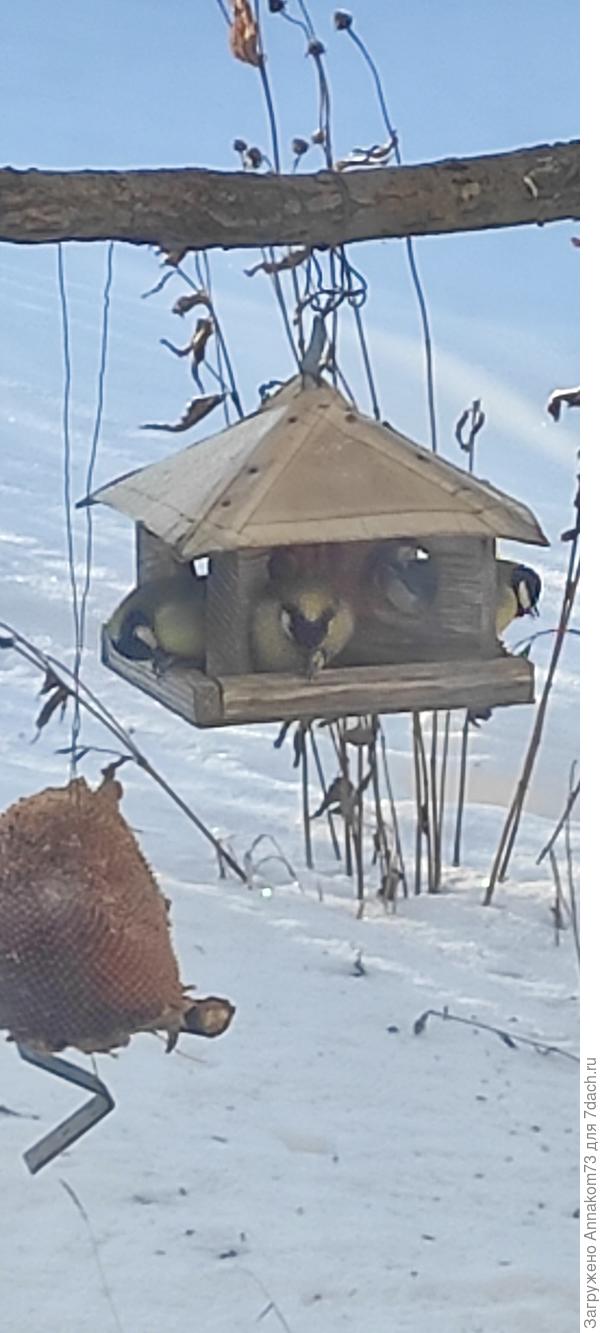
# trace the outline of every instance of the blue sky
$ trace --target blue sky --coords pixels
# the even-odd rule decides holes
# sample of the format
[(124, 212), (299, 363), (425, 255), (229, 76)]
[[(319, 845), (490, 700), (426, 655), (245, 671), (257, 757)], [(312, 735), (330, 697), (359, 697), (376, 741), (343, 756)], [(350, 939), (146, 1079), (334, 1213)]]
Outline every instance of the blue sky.
[[(3, 65), (0, 81), (4, 161), (16, 167), (74, 168), (196, 165), (235, 169), (234, 137), (270, 148), (257, 72), (232, 60), (217, 0), (104, 0), (100, 6), (75, 0), (22, 0), (3, 15)], [(479, 473), (532, 504), (554, 545), (541, 559), (548, 587), (544, 625), (553, 625), (565, 550), (556, 539), (569, 522), (579, 425), (574, 414), (556, 427), (543, 411), (549, 390), (576, 382), (579, 256), (569, 241), (579, 228), (566, 224), (418, 240), (417, 257), (428, 300), (434, 339), (441, 452), (461, 463), (453, 435), (455, 420), (472, 398), (481, 396), (487, 417), (479, 452)], [(578, 10), (572, 0), (484, 3), (479, 0), (431, 0), (411, 5), (388, 0), (358, 0), (351, 9), (379, 65), (406, 162), (496, 151), (578, 136)], [(0, 431), (4, 471), (0, 483), (0, 530), (55, 555), (58, 581), (63, 557), (60, 406), (62, 374), (55, 249), (0, 246), (0, 286), (4, 315), (0, 332), (0, 383), (6, 408)], [(187, 327), (169, 312), (178, 283), (148, 301), (139, 298), (160, 273), (151, 251), (119, 247), (115, 259), (105, 420), (98, 467), (98, 482), (177, 448), (168, 437), (138, 432), (142, 420), (176, 420), (194, 389), (186, 366), (158, 345), (162, 336), (183, 344)], [(420, 328), (402, 242), (351, 246), (351, 257), (370, 280), (367, 329), (384, 416), (418, 441), (428, 441)], [(255, 253), (231, 252), (212, 259), (216, 295), (247, 411), (257, 406), (257, 385), (294, 369), (267, 278), (243, 276)], [(82, 494), (95, 398), (105, 247), (71, 245), (66, 254), (74, 369), (74, 494)], [(336, 156), (384, 137), (369, 75), (348, 38), (333, 31), (330, 1), (313, 0), (310, 13), (327, 49)], [(293, 135), (310, 136), (317, 119), (314, 71), (300, 30), (267, 12), (263, 24), (286, 167)], [(131, 551), (126, 531), (114, 551), (114, 528), (101, 513), (96, 524), (106, 587), (128, 579)], [(342, 365), (363, 407), (368, 408), (365, 380), (350, 323), (340, 343)], [(565, 756), (572, 757), (569, 689), (561, 712)], [(307, 170), (322, 165), (316, 149), (305, 160)], [(216, 413), (206, 431), (220, 426)]]
[[(269, 147), (257, 73), (229, 57), (224, 21), (214, 0), (108, 0), (100, 6), (57, 0), (50, 15), (41, 0), (23, 0), (4, 21), (4, 158), (13, 165), (62, 168), (197, 165), (235, 168), (231, 144), (236, 136)], [(437, 354), (442, 439), (452, 454), (452, 426), (468, 399), (481, 394), (488, 412), (488, 430), (482, 446), (482, 468), (508, 489), (516, 469), (550, 502), (560, 484), (556, 461), (571, 465), (573, 422), (558, 430), (543, 418), (543, 402), (549, 387), (576, 379), (578, 255), (568, 242), (576, 228), (567, 224), (420, 241), (417, 253), (429, 301)], [(366, 37), (381, 68), (391, 109), (407, 162), (490, 151), (572, 137), (578, 133), (577, 28), (573, 0), (493, 4), (464, 0), (450, 6), (443, 0), (411, 6), (382, 0), (359, 0), (353, 7), (357, 29)], [(401, 428), (426, 439), (418, 318), (401, 245), (389, 242), (353, 248), (353, 257), (371, 279), (369, 322), (384, 410)], [(257, 383), (291, 368), (267, 281), (243, 277), (244, 255), (217, 256), (215, 275), (240, 380), (252, 397)], [(336, 153), (383, 138), (368, 73), (348, 39), (331, 28), (331, 4), (315, 0), (312, 17), (325, 42), (333, 96)], [(293, 134), (308, 136), (316, 123), (314, 72), (300, 30), (267, 13), (263, 21), (285, 160)], [(130, 311), (130, 324), (146, 342), (153, 384), (181, 381), (181, 368), (156, 347), (156, 310), (163, 334), (176, 333), (166, 297)], [(18, 282), (54, 283), (54, 254), (1, 248), (0, 270)], [(121, 250), (117, 258), (118, 289), (133, 299), (157, 269), (149, 253)], [(100, 254), (73, 246), (67, 259), (72, 277), (98, 287)], [(347, 346), (348, 368), (355, 363), (354, 347)], [(315, 149), (306, 167), (321, 165)], [(356, 365), (356, 391), (364, 391)], [(540, 457), (550, 471), (540, 476)]]

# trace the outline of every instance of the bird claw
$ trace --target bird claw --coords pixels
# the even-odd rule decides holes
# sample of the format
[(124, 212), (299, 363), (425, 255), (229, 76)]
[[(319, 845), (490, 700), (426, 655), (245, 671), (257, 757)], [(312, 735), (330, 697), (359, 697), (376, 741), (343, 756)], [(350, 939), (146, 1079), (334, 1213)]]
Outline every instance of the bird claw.
[(158, 679), (165, 675), (168, 670), (174, 665), (177, 659), (172, 654), (164, 653), (161, 649), (157, 649), (153, 654), (152, 663), (152, 669), (155, 676)]
[(307, 671), (307, 678), (313, 681), (326, 664), (326, 657), (324, 651), (320, 649), (312, 654), (309, 660)]

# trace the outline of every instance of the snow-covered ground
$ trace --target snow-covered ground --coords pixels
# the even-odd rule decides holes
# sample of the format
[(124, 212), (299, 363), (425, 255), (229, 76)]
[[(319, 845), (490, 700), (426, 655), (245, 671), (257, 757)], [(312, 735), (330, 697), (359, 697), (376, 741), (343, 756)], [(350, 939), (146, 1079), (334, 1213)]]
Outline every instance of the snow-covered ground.
[[(116, 1096), (117, 1109), (105, 1122), (34, 1179), (29, 1179), (19, 1154), (78, 1102), (74, 1092), (22, 1064), (9, 1046), (0, 1055), (3, 1102), (23, 1118), (2, 1114), (4, 1261), (15, 1311), (4, 1327), (41, 1333), (98, 1333), (116, 1328), (85, 1223), (61, 1183), (71, 1185), (86, 1211), (120, 1326), (129, 1333), (245, 1333), (255, 1327), (325, 1332), (424, 1333), (437, 1326), (451, 1333), (564, 1332), (575, 1324), (577, 1233), (577, 1065), (558, 1054), (543, 1055), (528, 1046), (510, 1049), (493, 1034), (432, 1018), (421, 1036), (413, 1036), (412, 1023), (427, 1007), (441, 1008), (575, 1051), (577, 1032), (576, 966), (569, 936), (556, 949), (550, 927), (548, 882), (532, 878), (499, 893), (497, 907), (480, 907), (480, 876), (456, 872), (445, 895), (408, 900), (392, 918), (372, 904), (362, 922), (355, 919), (349, 886), (333, 877), (299, 875), (303, 887), (275, 885), (270, 895), (233, 885), (166, 878), (185, 980), (232, 997), (239, 1008), (229, 1035), (211, 1044), (188, 1038), (166, 1059), (156, 1038), (139, 1036), (117, 1059), (100, 1057), (100, 1072)], [(191, 838), (167, 811), (160, 834), (174, 843)], [(525, 843), (537, 849), (540, 829), (534, 828)], [(354, 975), (359, 950), (366, 975)]]

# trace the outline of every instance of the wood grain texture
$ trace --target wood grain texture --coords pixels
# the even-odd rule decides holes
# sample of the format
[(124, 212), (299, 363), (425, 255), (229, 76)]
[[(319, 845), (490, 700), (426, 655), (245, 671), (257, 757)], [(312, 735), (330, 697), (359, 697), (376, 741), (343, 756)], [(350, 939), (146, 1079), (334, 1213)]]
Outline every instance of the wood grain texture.
[(111, 239), (139, 245), (156, 245), (166, 250), (248, 247), (282, 244), (325, 246), (384, 237), (400, 237), (471, 231), (578, 218), (579, 214), (579, 142), (571, 141), (476, 157), (445, 160), (421, 165), (282, 176), (194, 169), (68, 172), (0, 169), (0, 241), (36, 244), (68, 240), (95, 241)]
[(314, 681), (285, 674), (260, 673), (211, 679), (194, 669), (174, 668), (158, 679), (146, 664), (129, 662), (117, 654), (104, 633), (101, 658), (105, 666), (195, 726), (208, 727), (246, 723), (392, 713), (465, 707), (486, 707), (534, 702), (534, 668), (527, 660), (502, 654), (495, 658), (477, 662), (458, 659), (444, 662), (410, 663), (395, 666), (327, 669)]
[(163, 676), (157, 676), (149, 664), (130, 660), (118, 654), (103, 628), (101, 646), (101, 658), (103, 665), (187, 721), (197, 725), (219, 725), (221, 720), (221, 698), (219, 684), (195, 668), (172, 667)]
[(179, 559), (189, 560), (214, 551), (405, 537), (451, 536), (493, 538), (497, 536), (545, 546), (548, 542), (533, 512), (518, 499), (484, 483), (395, 430), (355, 411), (338, 391), (324, 382), (310, 389), (296, 376), (253, 417), (101, 487), (91, 498), (133, 518), (172, 547)]
[(366, 713), (391, 713), (466, 707), (472, 708), (534, 702), (534, 673), (532, 665), (524, 659), (501, 656), (493, 659), (477, 662), (460, 660), (434, 663), (411, 663), (400, 666), (326, 669), (314, 682), (289, 675), (264, 674), (221, 678), (223, 724), (362, 715)]

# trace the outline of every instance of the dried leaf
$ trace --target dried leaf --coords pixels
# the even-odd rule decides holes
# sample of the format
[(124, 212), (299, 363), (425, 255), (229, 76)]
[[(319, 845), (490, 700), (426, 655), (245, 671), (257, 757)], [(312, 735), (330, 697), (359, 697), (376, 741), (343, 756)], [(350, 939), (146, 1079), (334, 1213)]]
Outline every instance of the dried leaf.
[(510, 1037), (508, 1033), (497, 1029), (497, 1034), (504, 1043), (507, 1046), (512, 1049), (517, 1049), (517, 1043)]
[(141, 295), (141, 299), (146, 299), (162, 290), (172, 278), (176, 276), (175, 272), (171, 271), (163, 275), (157, 283), (151, 288), (145, 291)]
[(57, 709), (61, 708), (61, 716), (64, 716), (66, 705), (70, 696), (70, 690), (63, 684), (57, 683), (43, 706), (36, 720), (35, 724), (39, 734), (46, 725)]
[(368, 975), (367, 970), (362, 960), (362, 951), (359, 949), (353, 963), (352, 975), (356, 977), (362, 977)]
[(374, 728), (371, 726), (358, 724), (352, 728), (344, 730), (342, 734), (342, 738), (345, 742), (358, 747), (366, 745), (372, 744), (375, 735)]
[(293, 741), (293, 751), (294, 755), (293, 764), (293, 768), (297, 769), (301, 763), (304, 745), (304, 730), (301, 723), (294, 732)]
[(158, 430), (176, 433), (185, 431), (198, 423), (224, 401), (224, 394), (193, 398), (186, 406), (184, 413), (180, 420), (176, 424), (162, 423), (144, 423), (139, 427), (143, 430)]
[(295, 251), (290, 251), (290, 253), (279, 260), (273, 261), (266, 260), (257, 264), (250, 268), (244, 270), (246, 276), (252, 277), (257, 273), (261, 271), (268, 275), (272, 275), (287, 271), (294, 269), (307, 260), (310, 254), (310, 247), (305, 247)]
[(208, 342), (214, 331), (214, 324), (212, 318), (201, 318), (197, 322), (195, 331), (190, 344), (190, 348), (194, 365), (197, 366), (203, 361)]
[(580, 388), (578, 386), (571, 389), (556, 389), (550, 396), (546, 405), (547, 411), (556, 422), (560, 419), (561, 411), (563, 406), (570, 408), (575, 407), (580, 408)]
[(493, 710), (490, 708), (483, 708), (467, 710), (467, 717), (468, 723), (476, 728), (479, 728), (480, 724), (490, 720), (493, 714)]
[(425, 1029), (428, 1018), (430, 1014), (430, 1011), (426, 1011), (414, 1022), (413, 1029), (414, 1035), (420, 1035)]
[(62, 683), (50, 666), (46, 670), (44, 681), (38, 693), (42, 696), (52, 690), (60, 686)]
[(210, 297), (206, 291), (202, 290), (196, 292), (180, 296), (175, 302), (172, 308), (172, 313), (182, 316), (198, 305), (203, 305), (211, 309), (212, 304)]
[(133, 756), (127, 755), (121, 755), (101, 770), (103, 780), (98, 789), (99, 790), (104, 786), (113, 782), (118, 769), (125, 764), (133, 761)]
[(164, 257), (162, 261), (163, 265), (176, 268), (181, 264), (187, 253), (187, 247), (163, 253)]
[(233, 15), (230, 31), (230, 46), (233, 56), (243, 63), (247, 63), (255, 67), (260, 66), (262, 59), (259, 48), (258, 31), (256, 21), (249, 0), (232, 0)]
[(392, 135), (389, 141), (382, 145), (374, 145), (368, 148), (356, 148), (345, 158), (341, 159), (335, 163), (335, 169), (339, 171), (376, 165), (386, 165), (395, 150), (397, 142), (397, 135)]
[(286, 738), (289, 728), (293, 724), (289, 721), (282, 723), (278, 734), (273, 744), (273, 748), (277, 749), (281, 748)]

